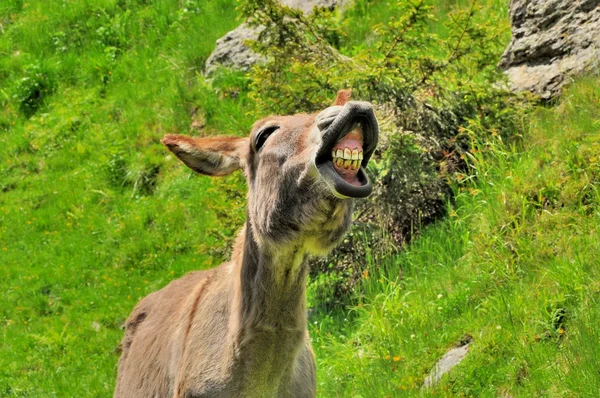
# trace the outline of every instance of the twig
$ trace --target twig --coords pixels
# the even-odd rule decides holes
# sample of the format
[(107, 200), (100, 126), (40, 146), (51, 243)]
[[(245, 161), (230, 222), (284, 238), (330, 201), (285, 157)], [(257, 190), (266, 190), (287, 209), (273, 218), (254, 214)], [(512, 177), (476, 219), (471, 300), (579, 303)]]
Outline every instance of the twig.
[(413, 5), (414, 9), (412, 14), (407, 22), (407, 23), (402, 31), (395, 39), (391, 47), (384, 56), (383, 60), (387, 59), (395, 49), (398, 44), (403, 40), (404, 36), (410, 27), (411, 27), (415, 24), (418, 18), (418, 13), (423, 5), (425, 0), (421, 0), (417, 6)]

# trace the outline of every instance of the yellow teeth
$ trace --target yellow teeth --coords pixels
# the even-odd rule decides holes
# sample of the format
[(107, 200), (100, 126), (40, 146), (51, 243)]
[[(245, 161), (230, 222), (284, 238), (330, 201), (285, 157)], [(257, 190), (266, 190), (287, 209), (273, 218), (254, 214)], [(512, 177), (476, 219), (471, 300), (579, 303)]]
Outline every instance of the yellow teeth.
[(334, 160), (333, 158), (333, 163), (339, 168), (341, 168), (353, 170), (358, 170), (360, 167), (361, 161), (358, 159), (354, 160), (339, 158), (335, 158)]
[(346, 149), (341, 150), (343, 149), (332, 150), (331, 154), (333, 159), (334, 158), (339, 158), (353, 160), (362, 160), (363, 158), (363, 152), (358, 150), (358, 149), (351, 150), (348, 148), (344, 148)]
[(343, 149), (340, 148), (332, 150), (332, 160), (335, 166), (349, 170), (357, 170), (359, 169), (364, 155), (362, 151), (360, 151), (356, 148), (352, 150), (347, 147)]
[(352, 150), (347, 147), (343, 149), (339, 148), (332, 150), (332, 161), (336, 167), (341, 168), (352, 170), (358, 170), (364, 157), (363, 151), (356, 148)]

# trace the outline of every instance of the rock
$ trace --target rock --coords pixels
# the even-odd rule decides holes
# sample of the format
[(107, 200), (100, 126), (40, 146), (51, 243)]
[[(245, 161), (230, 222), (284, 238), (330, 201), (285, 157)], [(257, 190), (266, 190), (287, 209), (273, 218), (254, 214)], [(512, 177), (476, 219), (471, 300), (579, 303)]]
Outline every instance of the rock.
[[(256, 40), (264, 27), (260, 26), (253, 27), (244, 23), (239, 26), (221, 38), (217, 40), (215, 50), (208, 58), (205, 64), (205, 75), (211, 75), (221, 66), (237, 70), (245, 71), (249, 70), (252, 65), (259, 61), (261, 57), (243, 43), (247, 40)], [(280, 0), (280, 4), (293, 8), (299, 9), (305, 14), (310, 14), (315, 7), (322, 7), (332, 9), (336, 7), (340, 7), (345, 4), (348, 0)]]
[(448, 372), (465, 358), (469, 349), (469, 342), (461, 346), (453, 348), (444, 355), (437, 363), (425, 379), (423, 387), (425, 389), (435, 386), (442, 376)]
[(218, 67), (222, 66), (238, 70), (246, 71), (261, 58), (260, 56), (250, 49), (245, 43), (246, 40), (256, 40), (264, 27), (259, 26), (253, 27), (244, 23), (239, 26), (216, 41), (216, 48), (208, 58), (205, 65), (205, 71), (206, 75), (210, 75), (215, 72)]
[(512, 39), (499, 64), (510, 80), (510, 88), (514, 91), (529, 91), (540, 96), (544, 99), (549, 99), (559, 94), (562, 87), (575, 76), (592, 70), (600, 66), (600, 0), (510, 0), (510, 16), (512, 27)]

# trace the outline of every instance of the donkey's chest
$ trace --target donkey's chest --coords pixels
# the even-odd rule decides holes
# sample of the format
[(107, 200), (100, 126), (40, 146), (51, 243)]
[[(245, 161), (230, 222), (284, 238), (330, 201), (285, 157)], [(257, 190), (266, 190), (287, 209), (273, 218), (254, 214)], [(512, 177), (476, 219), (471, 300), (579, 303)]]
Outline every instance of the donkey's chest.
[[(221, 372), (205, 369), (197, 369), (198, 373), (189, 377), (183, 398), (216, 397), (301, 397), (310, 396), (298, 391), (298, 396), (294, 392), (298, 385), (306, 384), (308, 380), (301, 380), (306, 374), (310, 374), (314, 368), (305, 330), (289, 331), (285, 333), (261, 330), (250, 333), (246, 336), (234, 347), (229, 368)], [(315, 382), (311, 380), (309, 384)]]

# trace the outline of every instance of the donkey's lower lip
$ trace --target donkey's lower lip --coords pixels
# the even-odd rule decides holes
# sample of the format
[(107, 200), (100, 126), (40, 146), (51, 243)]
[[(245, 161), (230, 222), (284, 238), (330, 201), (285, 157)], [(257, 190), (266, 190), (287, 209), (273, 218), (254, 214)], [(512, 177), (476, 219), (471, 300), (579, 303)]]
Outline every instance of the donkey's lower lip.
[(350, 182), (345, 179), (336, 171), (332, 162), (330, 160), (317, 165), (317, 167), (320, 173), (332, 186), (335, 191), (340, 195), (352, 198), (363, 198), (369, 196), (373, 188), (363, 167), (360, 168), (352, 180), (352, 182)]

